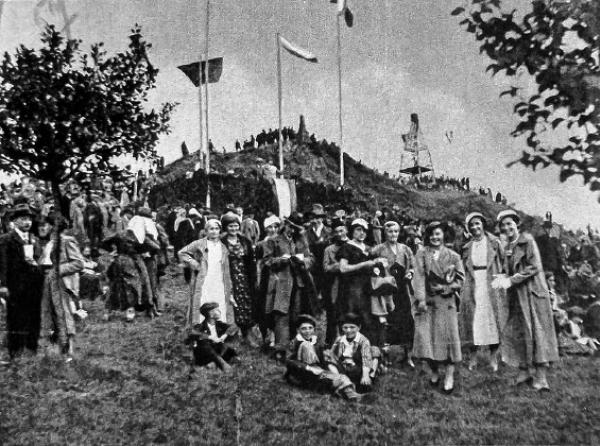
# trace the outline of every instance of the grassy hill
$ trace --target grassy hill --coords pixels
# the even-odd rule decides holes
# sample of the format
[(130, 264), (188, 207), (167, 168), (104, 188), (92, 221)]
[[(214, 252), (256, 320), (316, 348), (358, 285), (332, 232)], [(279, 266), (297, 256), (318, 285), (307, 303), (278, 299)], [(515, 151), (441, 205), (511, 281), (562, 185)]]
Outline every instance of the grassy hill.
[[(344, 208), (348, 210), (358, 208), (371, 211), (396, 205), (406, 210), (416, 219), (463, 219), (468, 212), (479, 211), (493, 219), (498, 211), (506, 207), (497, 204), (475, 192), (470, 192), (446, 189), (442, 190), (420, 190), (402, 185), (395, 180), (364, 165), (345, 154), (346, 185), (344, 191), (339, 191), (339, 148), (334, 144), (322, 141), (291, 145), (284, 153), (285, 177), (296, 179), (299, 210), (309, 209), (311, 203), (319, 202), (333, 209)], [(274, 202), (270, 184), (263, 184), (257, 173), (257, 159), (270, 160), (279, 165), (275, 146), (266, 148), (245, 150), (235, 153), (216, 153), (211, 156), (211, 165), (216, 171), (210, 178), (213, 206), (218, 211), (219, 206), (232, 201), (248, 208), (255, 208), (260, 216), (262, 210), (277, 210), (272, 207), (264, 208), (266, 202), (271, 206)], [(176, 201), (198, 203), (204, 203), (207, 181), (203, 172), (196, 172), (192, 178), (186, 179), (186, 172), (192, 171), (199, 157), (195, 153), (179, 159), (167, 166), (161, 174), (160, 184), (155, 187), (151, 196), (152, 203), (157, 206)]]
[(283, 368), (260, 352), (244, 346), (237, 346), (242, 362), (227, 376), (213, 370), (201, 369), (189, 376), (188, 352), (182, 341), (188, 290), (181, 276), (173, 268), (162, 285), (167, 307), (162, 317), (151, 321), (142, 317), (127, 325), (119, 316), (102, 323), (103, 302), (86, 303), (91, 316), (78, 326), (78, 355), (69, 365), (52, 358), (24, 359), (14, 366), (0, 370), (0, 445), (151, 445), (300, 445), (491, 444), (504, 445), (527, 444), (600, 444), (598, 384), (600, 378), (599, 357), (564, 357), (552, 367), (549, 377), (553, 392), (540, 394), (528, 387), (518, 388), (512, 385), (517, 370), (502, 366), (495, 375), (483, 365), (473, 372), (461, 367), (455, 393), (448, 397), (427, 385), (427, 377), (398, 364), (399, 356), (393, 356), (394, 367), (378, 381), (371, 401), (353, 405), (333, 396), (288, 385), (283, 378)]

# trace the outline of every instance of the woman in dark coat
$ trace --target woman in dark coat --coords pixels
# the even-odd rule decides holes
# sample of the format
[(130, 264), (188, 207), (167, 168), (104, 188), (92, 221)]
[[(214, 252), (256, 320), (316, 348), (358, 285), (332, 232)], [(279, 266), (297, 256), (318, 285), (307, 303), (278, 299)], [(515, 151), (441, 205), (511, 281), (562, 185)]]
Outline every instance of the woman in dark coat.
[(104, 240), (102, 245), (108, 250), (116, 249), (117, 254), (107, 271), (107, 276), (110, 282), (110, 296), (107, 300), (107, 311), (118, 310), (125, 311), (126, 321), (131, 322), (135, 317), (135, 309), (149, 311), (153, 310), (153, 302), (148, 300), (153, 294), (147, 269), (141, 254), (148, 252), (154, 254), (160, 250), (160, 246), (149, 236), (145, 236), (141, 244), (132, 230), (128, 229)]
[(371, 313), (371, 303), (370, 299), (371, 287), (371, 271), (378, 261), (383, 259), (373, 259), (369, 251), (370, 247), (364, 243), (369, 226), (365, 220), (358, 218), (351, 223), (350, 232), (351, 239), (340, 247), (337, 256), (340, 263), (340, 290), (337, 302), (337, 314), (355, 313), (359, 315), (363, 323), (362, 332), (369, 340), (375, 339), (378, 333), (377, 320)]
[[(178, 252), (184, 247), (188, 245), (197, 239), (197, 232), (192, 220), (188, 217), (185, 209), (181, 208), (174, 223), (173, 231), (174, 231), (173, 245), (176, 256), (178, 259)], [(190, 267), (186, 265), (184, 268), (184, 278), (187, 284), (190, 283), (192, 276), (192, 271)]]
[[(493, 288), (507, 290), (508, 304), (508, 315), (501, 345), (502, 358), (507, 364), (521, 368), (516, 381), (517, 385), (531, 381), (535, 390), (549, 390), (546, 373), (549, 363), (557, 361), (559, 357), (549, 292), (542, 267), (539, 251), (533, 236), (519, 231), (520, 219), (515, 211), (507, 210), (499, 213), (497, 219), (501, 232), (507, 237), (507, 244), (504, 251), (504, 274), (497, 277), (492, 283)], [(535, 376), (530, 376), (530, 367), (535, 367)]]
[(412, 314), (411, 295), (412, 287), (411, 282), (414, 271), (414, 257), (409, 247), (398, 242), (400, 227), (398, 223), (391, 221), (384, 224), (385, 242), (373, 248), (372, 252), (374, 256), (387, 259), (386, 274), (395, 277), (397, 288), (393, 295), (394, 309), (387, 318), (388, 328), (386, 335), (386, 343), (403, 346), (405, 350), (405, 360), (412, 368), (412, 349), (414, 334), (414, 322)]
[(247, 338), (251, 328), (255, 325), (256, 317), (256, 273), (257, 275), (255, 253), (251, 241), (239, 233), (240, 229), (240, 222), (237, 214), (231, 213), (226, 213), (221, 219), (222, 226), (227, 233), (220, 239), (227, 248), (229, 253), (229, 262), (231, 279), (233, 290), (234, 299), (237, 305), (235, 309), (235, 321), (242, 332), (243, 338)]

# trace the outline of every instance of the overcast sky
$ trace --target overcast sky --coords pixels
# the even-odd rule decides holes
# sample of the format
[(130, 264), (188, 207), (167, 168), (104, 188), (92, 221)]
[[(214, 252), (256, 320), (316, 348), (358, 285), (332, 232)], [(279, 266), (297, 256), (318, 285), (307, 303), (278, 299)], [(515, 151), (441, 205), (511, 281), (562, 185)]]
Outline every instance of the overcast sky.
[[(343, 29), (344, 150), (371, 166), (395, 173), (400, 166), (401, 134), (408, 130), (410, 113), (418, 113), (437, 173), (459, 177), (470, 176), (472, 184), (481, 184), (503, 193), (521, 209), (542, 215), (550, 209), (557, 220), (571, 227), (596, 226), (599, 207), (595, 197), (576, 181), (560, 184), (556, 169), (533, 172), (519, 166), (505, 169), (506, 163), (520, 156), (524, 143), (509, 136), (517, 121), (509, 99), (499, 99), (499, 93), (516, 82), (484, 73), (488, 60), (480, 54), (473, 36), (460, 29), (450, 11), (460, 4), (460, 0), (348, 0), (355, 15), (355, 27)], [(324, 0), (211, 0), (210, 56), (224, 56), (224, 72), (219, 84), (210, 84), (210, 135), (217, 148), (233, 149), (234, 141), (277, 125), (276, 51), (275, 34), (278, 30), (286, 39), (315, 53), (320, 63), (310, 64), (283, 53), (283, 124), (297, 127), (299, 113), (305, 114), (308, 129), (320, 138), (337, 141), (337, 84), (335, 6)], [(84, 48), (97, 41), (104, 41), (109, 52), (125, 49), (130, 28), (139, 22), (147, 40), (153, 43), (151, 58), (160, 71), (157, 90), (152, 94), (153, 104), (168, 101), (180, 102), (173, 116), (171, 135), (162, 139), (159, 151), (169, 161), (181, 156), (179, 146), (184, 139), (192, 150), (198, 147), (198, 92), (176, 66), (197, 60), (204, 47), (205, 0), (66, 0), (67, 14), (75, 16), (71, 29), (73, 36), (83, 40)], [(18, 44), (37, 45), (40, 31), (34, 20), (35, 0), (5, 0), (0, 25), (0, 50), (13, 51)], [(43, 6), (38, 17), (61, 24), (62, 19)], [(452, 131), (455, 139), (449, 144), (444, 132)]]

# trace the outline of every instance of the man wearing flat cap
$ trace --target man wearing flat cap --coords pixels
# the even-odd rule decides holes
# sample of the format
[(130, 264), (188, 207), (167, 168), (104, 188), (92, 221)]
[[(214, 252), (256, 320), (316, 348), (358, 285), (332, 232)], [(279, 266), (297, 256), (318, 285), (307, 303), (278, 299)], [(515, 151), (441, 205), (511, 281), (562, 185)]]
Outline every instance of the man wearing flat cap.
[(15, 205), (10, 215), (15, 228), (0, 238), (0, 297), (6, 301), (7, 315), (7, 344), (10, 357), (14, 358), (25, 350), (33, 354), (37, 351), (40, 328), (40, 311), (43, 281), (43, 274), (37, 262), (39, 251), (39, 245), (37, 239), (30, 233), (34, 216), (30, 207), (26, 203)]

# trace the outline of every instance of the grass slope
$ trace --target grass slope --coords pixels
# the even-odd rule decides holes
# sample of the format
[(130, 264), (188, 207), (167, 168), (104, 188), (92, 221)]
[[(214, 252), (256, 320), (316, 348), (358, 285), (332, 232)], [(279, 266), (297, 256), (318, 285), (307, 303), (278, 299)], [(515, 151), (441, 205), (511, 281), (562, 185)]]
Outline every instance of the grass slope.
[(0, 370), (0, 445), (55, 444), (94, 445), (145, 444), (201, 445), (309, 444), (314, 445), (395, 444), (600, 444), (599, 358), (566, 358), (554, 367), (550, 375), (553, 393), (539, 394), (530, 389), (518, 389), (510, 385), (516, 371), (504, 367), (496, 377), (483, 369), (472, 372), (462, 369), (456, 394), (445, 396), (428, 387), (426, 378), (408, 369), (395, 367), (381, 379), (372, 402), (351, 405), (338, 398), (288, 386), (282, 378), (283, 369), (256, 351), (240, 348), (242, 363), (230, 376), (203, 368), (190, 377), (182, 337), (183, 314), (188, 295), (181, 276), (167, 279), (164, 284), (168, 308), (162, 317), (152, 321), (141, 318), (128, 325), (117, 319), (101, 323), (102, 303), (92, 303), (90, 318), (82, 325), (78, 338), (81, 353), (76, 361), (68, 365), (48, 358), (24, 360), (19, 365)]

